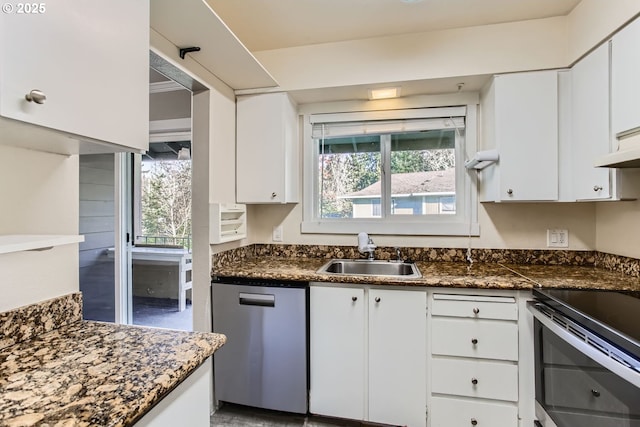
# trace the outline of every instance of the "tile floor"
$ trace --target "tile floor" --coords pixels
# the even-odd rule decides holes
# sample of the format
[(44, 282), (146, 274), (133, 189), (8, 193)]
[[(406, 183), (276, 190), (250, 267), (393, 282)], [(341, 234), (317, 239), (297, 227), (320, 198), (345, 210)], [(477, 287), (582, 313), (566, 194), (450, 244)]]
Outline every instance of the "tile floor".
[(363, 423), (356, 421), (343, 420), (309, 415), (290, 414), (281, 412), (258, 409), (234, 404), (224, 403), (211, 418), (211, 427), (233, 426), (234, 427), (278, 427), (282, 426), (289, 427), (359, 427), (369, 426), (381, 427), (384, 425), (378, 424)]

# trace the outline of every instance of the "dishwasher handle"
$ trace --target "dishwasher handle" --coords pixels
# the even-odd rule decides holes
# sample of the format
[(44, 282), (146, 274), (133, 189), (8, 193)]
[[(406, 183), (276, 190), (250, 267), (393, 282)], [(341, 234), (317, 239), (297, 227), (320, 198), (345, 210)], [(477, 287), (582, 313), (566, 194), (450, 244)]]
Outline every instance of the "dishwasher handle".
[(239, 292), (239, 304), (242, 305), (254, 306), (269, 307), (275, 307), (275, 295), (269, 294), (261, 294), (247, 293)]

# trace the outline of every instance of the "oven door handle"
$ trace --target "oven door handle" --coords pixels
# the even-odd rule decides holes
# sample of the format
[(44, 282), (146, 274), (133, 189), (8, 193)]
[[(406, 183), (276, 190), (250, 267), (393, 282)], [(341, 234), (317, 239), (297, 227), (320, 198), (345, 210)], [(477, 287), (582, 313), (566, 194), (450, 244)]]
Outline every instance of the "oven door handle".
[(536, 307), (541, 303), (533, 301), (529, 301), (527, 305), (534, 318), (541, 322), (544, 326), (563, 340), (599, 364), (635, 386), (640, 388), (640, 372), (628, 367), (609, 357), (605, 354), (578, 338), (556, 323)]

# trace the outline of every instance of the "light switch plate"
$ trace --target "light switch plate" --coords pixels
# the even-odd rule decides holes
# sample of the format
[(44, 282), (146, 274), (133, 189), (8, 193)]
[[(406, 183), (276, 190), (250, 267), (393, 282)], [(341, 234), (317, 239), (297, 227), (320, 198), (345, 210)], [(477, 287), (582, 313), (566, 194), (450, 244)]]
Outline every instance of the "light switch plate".
[(547, 247), (563, 247), (565, 248), (569, 246), (568, 240), (569, 240), (568, 229), (547, 229)]
[(282, 225), (273, 226), (272, 239), (275, 242), (282, 242), (283, 240), (283, 229)]

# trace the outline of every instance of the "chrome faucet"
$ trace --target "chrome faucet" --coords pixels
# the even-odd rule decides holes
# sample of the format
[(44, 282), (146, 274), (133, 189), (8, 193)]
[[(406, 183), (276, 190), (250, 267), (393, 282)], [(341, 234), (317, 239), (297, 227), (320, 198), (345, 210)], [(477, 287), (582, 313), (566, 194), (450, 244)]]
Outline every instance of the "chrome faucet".
[(401, 251), (399, 247), (395, 247), (396, 255), (396, 262), (402, 262)]
[(361, 231), (358, 235), (358, 249), (360, 253), (369, 253), (368, 260), (374, 260), (374, 252), (377, 246), (374, 243), (371, 237), (369, 237), (367, 233)]

